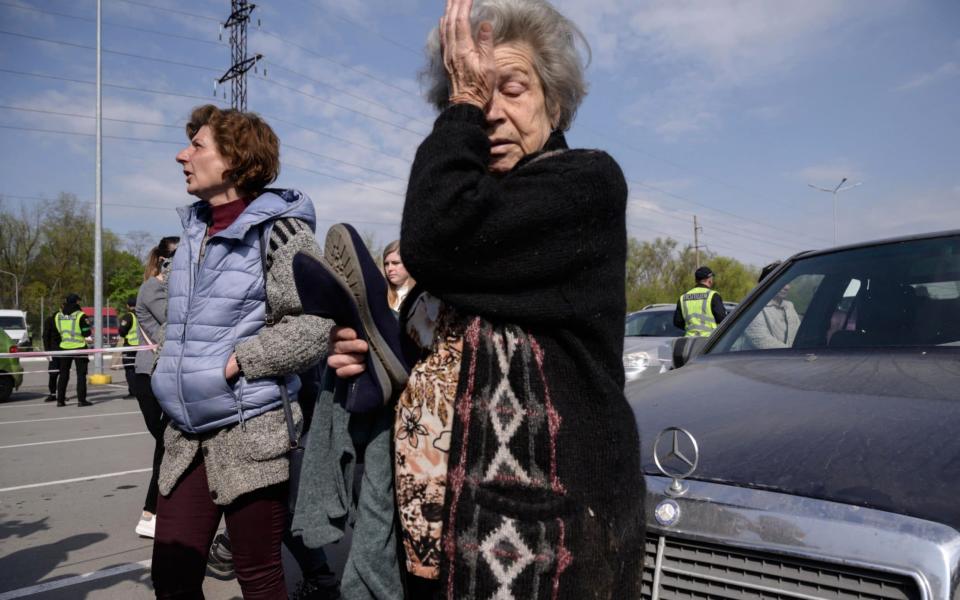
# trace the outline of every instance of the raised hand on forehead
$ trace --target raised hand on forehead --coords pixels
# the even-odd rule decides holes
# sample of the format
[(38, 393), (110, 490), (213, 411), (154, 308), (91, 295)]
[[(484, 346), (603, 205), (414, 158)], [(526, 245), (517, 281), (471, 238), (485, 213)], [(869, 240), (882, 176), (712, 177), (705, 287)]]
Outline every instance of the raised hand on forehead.
[(469, 103), (484, 109), (492, 97), (496, 86), (496, 68), (493, 56), (493, 32), (490, 22), (481, 22), (476, 41), (471, 30), (470, 16), (473, 0), (447, 0), (445, 12), (440, 21), (439, 30), (444, 62), (450, 81), (450, 95), (449, 99), (451, 103)]

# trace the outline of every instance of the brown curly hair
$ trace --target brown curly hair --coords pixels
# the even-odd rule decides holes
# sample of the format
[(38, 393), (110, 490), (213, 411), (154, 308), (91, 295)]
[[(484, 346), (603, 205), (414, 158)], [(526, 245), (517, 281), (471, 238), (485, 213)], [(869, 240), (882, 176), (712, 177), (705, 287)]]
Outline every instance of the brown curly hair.
[(229, 181), (244, 195), (255, 195), (277, 178), (280, 170), (279, 141), (271, 127), (257, 114), (230, 109), (224, 109), (208, 104), (194, 109), (186, 126), (187, 139), (192, 139), (204, 124), (209, 127), (220, 154), (231, 167), (224, 172), (224, 178)]

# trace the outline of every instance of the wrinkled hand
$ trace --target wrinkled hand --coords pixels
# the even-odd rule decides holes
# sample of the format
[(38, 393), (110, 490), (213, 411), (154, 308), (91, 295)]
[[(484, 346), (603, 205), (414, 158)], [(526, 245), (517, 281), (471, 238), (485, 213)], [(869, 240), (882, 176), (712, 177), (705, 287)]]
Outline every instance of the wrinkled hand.
[(341, 378), (348, 378), (359, 374), (365, 371), (366, 356), (369, 350), (367, 342), (358, 338), (356, 331), (350, 328), (337, 326), (331, 330), (329, 339), (327, 364), (331, 368), (335, 369), (337, 376)]
[(492, 97), (496, 86), (496, 68), (493, 57), (493, 37), (492, 26), (488, 21), (480, 24), (477, 39), (473, 38), (470, 21), (472, 0), (447, 0), (445, 14), (441, 18), (439, 28), (444, 64), (450, 80), (450, 103), (469, 103), (484, 109)]

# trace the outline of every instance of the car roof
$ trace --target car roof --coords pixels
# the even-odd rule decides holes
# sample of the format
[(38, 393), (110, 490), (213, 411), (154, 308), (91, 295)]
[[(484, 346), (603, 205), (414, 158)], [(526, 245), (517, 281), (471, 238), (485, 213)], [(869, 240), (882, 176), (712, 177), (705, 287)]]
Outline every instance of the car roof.
[(657, 305), (649, 306), (639, 310), (627, 313), (626, 317), (630, 317), (636, 315), (655, 312), (665, 312), (669, 311), (671, 312), (675, 309), (675, 305), (668, 305)]
[(0, 315), (5, 316), (22, 316), (26, 314), (26, 312), (21, 310), (13, 309), (0, 309)]
[(949, 230), (874, 240), (857, 243), (814, 250), (809, 250), (800, 252), (792, 256), (789, 260), (794, 260), (863, 248), (929, 239), (933, 239), (947, 237), (960, 237), (960, 229)]

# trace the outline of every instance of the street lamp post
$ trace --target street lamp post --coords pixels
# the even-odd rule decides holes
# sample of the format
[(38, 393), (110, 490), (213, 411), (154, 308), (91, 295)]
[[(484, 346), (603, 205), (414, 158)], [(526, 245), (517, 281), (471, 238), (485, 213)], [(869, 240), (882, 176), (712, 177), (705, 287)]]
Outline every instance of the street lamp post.
[(837, 186), (831, 189), (824, 188), (808, 183), (808, 186), (819, 191), (830, 193), (833, 197), (833, 212), (834, 230), (833, 243), (835, 247), (838, 243), (838, 208), (837, 193), (862, 185), (862, 182), (858, 182), (847, 186), (843, 186), (847, 179), (845, 176)]
[(19, 309), (19, 280), (15, 274), (7, 271), (0, 270), (0, 273), (4, 274), (9, 275), (14, 278), (15, 305), (15, 309)]

